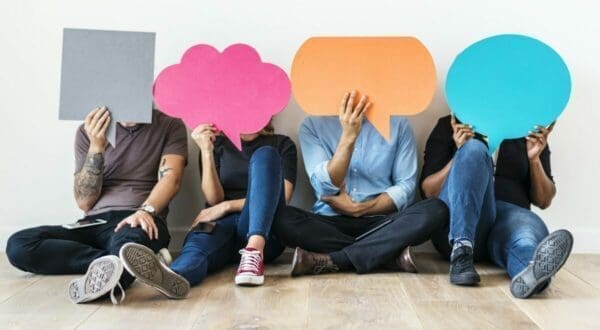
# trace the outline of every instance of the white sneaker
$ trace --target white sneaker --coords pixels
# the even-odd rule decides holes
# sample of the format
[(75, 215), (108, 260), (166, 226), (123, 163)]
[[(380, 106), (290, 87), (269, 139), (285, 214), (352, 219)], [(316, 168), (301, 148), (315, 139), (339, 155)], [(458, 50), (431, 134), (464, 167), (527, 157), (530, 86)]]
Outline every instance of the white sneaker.
[(190, 290), (190, 285), (188, 281), (180, 275), (176, 273), (159, 260), (158, 254), (154, 253), (150, 248), (136, 243), (127, 243), (121, 247), (119, 255), (126, 270), (140, 281), (153, 287), (168, 297), (174, 299), (182, 299), (186, 297)]
[(125, 292), (119, 282), (121, 276), (123, 272), (123, 266), (119, 258), (111, 255), (96, 259), (90, 264), (86, 273), (83, 277), (71, 281), (68, 287), (68, 292), (70, 300), (74, 303), (82, 303), (95, 300), (109, 293), (113, 304), (119, 303), (115, 297), (114, 291), (118, 286), (122, 293), (120, 303), (125, 299)]

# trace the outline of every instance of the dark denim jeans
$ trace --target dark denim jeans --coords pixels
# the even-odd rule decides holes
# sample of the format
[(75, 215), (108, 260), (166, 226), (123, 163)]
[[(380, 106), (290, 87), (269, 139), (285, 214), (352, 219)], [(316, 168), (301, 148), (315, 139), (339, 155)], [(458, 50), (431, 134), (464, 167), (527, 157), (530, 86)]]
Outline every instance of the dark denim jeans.
[[(357, 273), (367, 273), (374, 270), (398, 256), (405, 247), (419, 245), (429, 240), (432, 234), (445, 226), (448, 218), (448, 210), (445, 204), (436, 197), (418, 202), (401, 211), (384, 216), (354, 218), (346, 216), (323, 216), (307, 211), (292, 207), (285, 208), (283, 218), (274, 226), (278, 235), (286, 245), (293, 247), (300, 247), (312, 252), (336, 254), (343, 252)], [(356, 242), (355, 238), (391, 218), (393, 222)]]
[(436, 233), (432, 239), (435, 247), (446, 258), (450, 257), (452, 240), (462, 238), (470, 239), (474, 244), (474, 254), (475, 260), (490, 260), (507, 271), (511, 278), (525, 268), (532, 259), (535, 250), (540, 241), (549, 234), (545, 224), (536, 214), (529, 210), (510, 203), (494, 199), (493, 172), (492, 164), (485, 145), (480, 141), (471, 139), (458, 150), (454, 157), (450, 172), (439, 197), (448, 205), (450, 212), (450, 224)]
[(264, 254), (264, 260), (268, 262), (276, 258), (283, 252), (284, 248), (270, 231), (271, 225), (280, 216), (281, 210), (285, 208), (285, 197), (282, 162), (277, 150), (271, 147), (261, 147), (254, 152), (250, 160), (249, 167), (248, 186), (246, 199), (242, 213), (231, 213), (216, 221), (216, 225), (211, 233), (190, 232), (185, 239), (181, 254), (171, 265), (171, 269), (186, 278), (192, 286), (200, 283), (208, 274), (221, 269), (228, 264), (239, 259), (238, 250), (246, 245), (249, 236), (258, 235), (265, 237), (266, 243)]
[[(90, 219), (104, 219), (108, 223), (101, 225), (70, 230), (59, 226), (42, 226), (23, 230), (14, 234), (9, 238), (6, 249), (7, 256), (12, 265), (24, 271), (40, 274), (81, 274), (85, 273), (90, 263), (100, 257), (108, 255), (119, 256), (119, 250), (125, 243), (134, 242), (147, 246), (156, 252), (162, 248), (167, 248), (170, 238), (167, 227), (163, 220), (155, 217), (155, 222), (159, 230), (159, 240), (151, 240), (145, 232), (139, 227), (133, 228), (126, 226), (115, 233), (114, 229), (120, 221), (130, 215), (134, 211), (112, 211), (88, 217)], [(135, 279), (125, 270), (120, 281), (121, 285), (126, 289)]]

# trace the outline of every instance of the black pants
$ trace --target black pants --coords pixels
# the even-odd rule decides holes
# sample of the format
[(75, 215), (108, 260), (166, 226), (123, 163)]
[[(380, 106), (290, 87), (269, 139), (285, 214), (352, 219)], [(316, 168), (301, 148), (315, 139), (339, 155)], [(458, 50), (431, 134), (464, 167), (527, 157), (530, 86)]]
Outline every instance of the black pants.
[[(417, 245), (428, 241), (433, 233), (443, 227), (448, 220), (448, 210), (445, 204), (438, 199), (427, 199), (414, 204), (402, 211), (385, 216), (355, 218), (344, 216), (322, 216), (293, 207), (286, 207), (283, 215), (274, 225), (276, 235), (287, 245), (293, 247), (298, 246), (311, 252), (326, 253), (334, 254), (340, 252), (344, 253), (354, 267), (357, 273), (368, 273), (396, 257), (405, 247)], [(394, 221), (359, 241), (354, 239), (391, 217)]]
[[(12, 235), (7, 242), (6, 253), (11, 264), (19, 269), (36, 274), (81, 274), (85, 273), (90, 263), (100, 257), (108, 255), (119, 255), (119, 250), (125, 243), (134, 242), (142, 244), (156, 251), (168, 246), (170, 238), (166, 224), (160, 218), (154, 218), (159, 231), (158, 240), (151, 240), (141, 228), (132, 228), (127, 225), (115, 233), (114, 229), (121, 220), (133, 213), (132, 211), (113, 211), (88, 217), (107, 220), (107, 224), (70, 230), (59, 226), (43, 226), (22, 230)], [(124, 271), (120, 283), (125, 289), (135, 280), (128, 272)]]

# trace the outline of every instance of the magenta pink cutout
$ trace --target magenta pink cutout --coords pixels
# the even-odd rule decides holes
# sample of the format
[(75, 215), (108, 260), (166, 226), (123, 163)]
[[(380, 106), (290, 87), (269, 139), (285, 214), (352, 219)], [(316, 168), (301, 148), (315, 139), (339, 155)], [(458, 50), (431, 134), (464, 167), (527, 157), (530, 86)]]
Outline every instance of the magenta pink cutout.
[(254, 48), (244, 44), (233, 44), (220, 53), (213, 46), (201, 44), (190, 48), (184, 53), (180, 64), (168, 66), (157, 77), (154, 86), (154, 99), (159, 109), (169, 115), (182, 119), (188, 128), (193, 129), (202, 123), (211, 123), (221, 130), (237, 148), (241, 150), (240, 134), (249, 134), (259, 132), (268, 123), (272, 116), (283, 110), (288, 104), (291, 94), (291, 87), (289, 79), (285, 71), (275, 65), (263, 62)]

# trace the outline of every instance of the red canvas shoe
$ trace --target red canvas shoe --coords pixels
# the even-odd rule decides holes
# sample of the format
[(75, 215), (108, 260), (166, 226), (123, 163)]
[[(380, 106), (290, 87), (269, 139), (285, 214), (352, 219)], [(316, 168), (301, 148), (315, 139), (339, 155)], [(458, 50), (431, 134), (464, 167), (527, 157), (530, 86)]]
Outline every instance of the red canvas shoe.
[(240, 263), (235, 278), (235, 282), (237, 285), (248, 286), (256, 286), (263, 285), (264, 281), (264, 266), (262, 254), (258, 250), (251, 248), (244, 248), (239, 251), (241, 258)]

